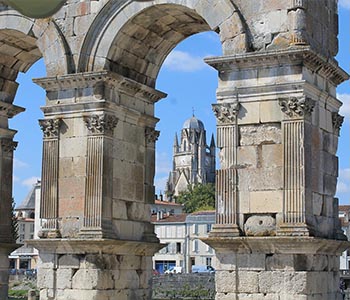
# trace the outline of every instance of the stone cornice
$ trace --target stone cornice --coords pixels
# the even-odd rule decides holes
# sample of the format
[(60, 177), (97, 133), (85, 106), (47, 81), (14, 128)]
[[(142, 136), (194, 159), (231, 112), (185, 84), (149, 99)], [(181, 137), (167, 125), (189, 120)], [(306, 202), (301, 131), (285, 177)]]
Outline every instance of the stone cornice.
[(34, 82), (43, 88), (48, 92), (81, 88), (93, 87), (97, 84), (102, 82), (116, 88), (121, 92), (129, 95), (141, 98), (150, 102), (154, 103), (167, 96), (167, 94), (120, 75), (109, 71), (100, 71), (98, 72), (89, 72), (65, 75), (54, 77), (50, 77), (33, 79)]
[(153, 255), (165, 245), (158, 242), (149, 242), (125, 240), (101, 239), (45, 239), (29, 240), (27, 244), (36, 248), (40, 251), (49, 251), (53, 253), (61, 254), (98, 253), (128, 255)]
[(26, 110), (25, 109), (25, 108), (20, 107), (12, 104), (1, 101), (0, 102), (0, 115), (4, 115), (8, 117), (9, 118), (11, 118), (20, 113)]
[(339, 255), (344, 251), (350, 247), (350, 241), (345, 241), (312, 237), (295, 237), (297, 236), (289, 237), (282, 236), (280, 237), (217, 237), (201, 238), (201, 240), (216, 250), (220, 249), (222, 251), (226, 251), (240, 253), (268, 253), (275, 254), (273, 253), (286, 254), (322, 254)]
[(335, 60), (328, 59), (316, 53), (308, 46), (296, 47), (283, 50), (256, 52), (234, 55), (230, 56), (212, 57), (206, 58), (205, 62), (219, 71), (224, 71), (245, 69), (261, 67), (277, 66), (285, 64), (299, 65), (302, 64), (314, 72), (318, 73), (332, 82), (337, 85), (349, 79), (349, 75), (344, 70), (340, 68)]

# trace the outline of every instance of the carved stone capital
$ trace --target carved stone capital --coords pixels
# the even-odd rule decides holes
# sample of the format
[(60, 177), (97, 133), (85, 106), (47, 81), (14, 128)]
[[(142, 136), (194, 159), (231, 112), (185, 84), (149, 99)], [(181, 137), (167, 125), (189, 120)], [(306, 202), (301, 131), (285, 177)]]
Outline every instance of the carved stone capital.
[(310, 116), (312, 113), (315, 105), (315, 101), (307, 97), (289, 97), (291, 98), (287, 98), (279, 99), (279, 104), (281, 107), (282, 112), (283, 112), (289, 117), (299, 117)]
[(115, 128), (118, 122), (118, 118), (116, 117), (117, 116), (104, 114), (105, 115), (93, 115), (86, 117), (85, 118), (85, 123), (91, 135), (92, 134), (100, 134), (113, 135), (114, 128)]
[(332, 112), (332, 121), (334, 132), (338, 135), (340, 134), (340, 130), (344, 120), (344, 117), (342, 116), (337, 112)]
[(1, 147), (3, 152), (8, 153), (12, 152), (16, 149), (18, 142), (16, 142), (11, 139), (10, 139), (5, 138), (0, 140)]
[(39, 124), (43, 132), (44, 138), (57, 138), (59, 134), (59, 131), (61, 123), (61, 119), (42, 119), (44, 120), (39, 120)]
[(233, 123), (236, 119), (239, 111), (240, 105), (237, 101), (232, 103), (212, 104), (212, 109), (217, 119), (218, 123), (224, 124), (227, 123)]
[(146, 127), (145, 129), (145, 133), (146, 143), (148, 144), (152, 144), (156, 142), (157, 141), (160, 134), (160, 131), (153, 129), (155, 128), (150, 127)]

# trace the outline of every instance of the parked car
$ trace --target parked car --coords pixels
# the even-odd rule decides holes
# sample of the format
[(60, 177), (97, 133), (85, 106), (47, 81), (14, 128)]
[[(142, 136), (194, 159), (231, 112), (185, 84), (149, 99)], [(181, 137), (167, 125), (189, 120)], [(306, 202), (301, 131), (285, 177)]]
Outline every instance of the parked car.
[(215, 273), (215, 269), (211, 266), (201, 265), (193, 265), (192, 268), (192, 273)]
[(182, 267), (178, 267), (175, 266), (171, 267), (163, 273), (166, 274), (175, 274), (182, 273)]

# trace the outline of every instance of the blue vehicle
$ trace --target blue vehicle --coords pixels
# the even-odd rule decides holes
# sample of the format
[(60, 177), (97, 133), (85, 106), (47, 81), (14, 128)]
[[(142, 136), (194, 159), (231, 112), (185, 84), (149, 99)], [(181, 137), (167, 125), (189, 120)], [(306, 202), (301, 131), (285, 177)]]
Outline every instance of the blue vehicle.
[(201, 265), (193, 265), (192, 268), (192, 273), (215, 273), (215, 269), (211, 266)]

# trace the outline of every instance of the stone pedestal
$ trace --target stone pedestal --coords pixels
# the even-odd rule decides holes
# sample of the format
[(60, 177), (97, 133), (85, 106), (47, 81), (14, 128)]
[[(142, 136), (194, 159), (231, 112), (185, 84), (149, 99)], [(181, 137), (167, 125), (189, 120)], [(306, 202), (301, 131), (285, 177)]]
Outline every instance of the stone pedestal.
[(342, 241), (332, 241), (324, 239), (303, 237), (299, 238), (291, 237), (281, 237), (277, 238), (265, 237), (253, 237), (204, 239), (204, 241), (216, 250), (217, 261), (216, 276), (216, 300), (246, 299), (259, 300), (263, 299), (276, 300), (305, 300), (318, 299), (337, 300), (341, 299), (339, 287), (339, 254), (348, 247), (350, 243)]
[(151, 299), (152, 259), (153, 254), (159, 250), (159, 244), (101, 239), (82, 240), (78, 239), (52, 239), (31, 241), (29, 244), (40, 250), (40, 261), (38, 265), (38, 276), (37, 283), (40, 290), (40, 300), (47, 300), (52, 299), (59, 300), (75, 299), (94, 300), (116, 299), (120, 300), (139, 299)]
[(0, 299), (7, 299), (8, 295), (8, 288), (9, 268), (9, 259), (8, 257), (11, 252), (17, 248), (17, 245), (8, 243), (0, 243)]

